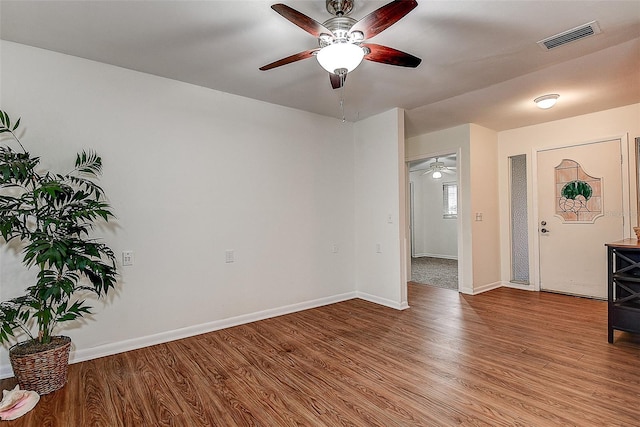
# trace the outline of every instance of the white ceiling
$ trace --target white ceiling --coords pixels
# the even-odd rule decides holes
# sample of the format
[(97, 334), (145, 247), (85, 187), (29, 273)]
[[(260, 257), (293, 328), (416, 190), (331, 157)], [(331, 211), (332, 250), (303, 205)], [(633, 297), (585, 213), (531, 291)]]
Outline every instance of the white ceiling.
[[(624, 1), (442, 1), (418, 0), (419, 6), (394, 25), (370, 40), (413, 54), (424, 60), (416, 70), (365, 61), (349, 75), (344, 89), (346, 120), (356, 121), (398, 106), (407, 110), (407, 137), (471, 122), (499, 131), (640, 102), (640, 0)], [(327, 73), (311, 58), (268, 71), (258, 71), (259, 66), (317, 46), (317, 40), (269, 8), (275, 1), (179, 1), (12, 1), (0, 1), (0, 35), (2, 39), (35, 46), (311, 112), (340, 118), (339, 92), (331, 89)], [(535, 42), (594, 20), (598, 21), (603, 33), (548, 51), (542, 50)], [(284, 1), (284, 3), (318, 21), (329, 19), (324, 0)], [(389, 2), (356, 0), (351, 16), (358, 19)], [(562, 95), (554, 109), (543, 111), (535, 108), (532, 99), (551, 92)]]

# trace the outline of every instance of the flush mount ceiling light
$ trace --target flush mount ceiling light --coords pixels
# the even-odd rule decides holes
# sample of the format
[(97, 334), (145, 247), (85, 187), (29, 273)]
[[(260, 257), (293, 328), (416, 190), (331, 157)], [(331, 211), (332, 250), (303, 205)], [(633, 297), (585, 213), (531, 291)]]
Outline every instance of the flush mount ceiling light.
[(554, 106), (556, 103), (559, 96), (558, 94), (549, 94), (547, 95), (541, 96), (535, 99), (534, 100), (534, 101), (539, 108), (544, 109), (548, 109)]
[(363, 49), (359, 46), (351, 43), (345, 42), (347, 43), (335, 43), (324, 47), (317, 53), (316, 57), (320, 65), (327, 71), (334, 74), (341, 74), (344, 72), (348, 73), (354, 70), (363, 60), (365, 53)]

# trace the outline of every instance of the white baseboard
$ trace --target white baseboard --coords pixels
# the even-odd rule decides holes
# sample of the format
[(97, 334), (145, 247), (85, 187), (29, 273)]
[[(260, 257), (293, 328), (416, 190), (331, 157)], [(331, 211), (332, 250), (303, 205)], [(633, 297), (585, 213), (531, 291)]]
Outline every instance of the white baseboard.
[(0, 365), (0, 379), (8, 378), (13, 376), (13, 372), (11, 366), (9, 365)]
[[(361, 297), (355, 292), (346, 293), (276, 308), (192, 326), (108, 344), (86, 349), (72, 350), (70, 354), (70, 363), (76, 363), (101, 357), (107, 356), (180, 339), (244, 324), (305, 310)], [(0, 379), (14, 376), (10, 364), (0, 365)], [(371, 300), (384, 306), (388, 304)]]
[(503, 282), (501, 286), (505, 287), (522, 290), (532, 291), (536, 291), (536, 290), (533, 284), (525, 284), (509, 282)]
[(484, 285), (478, 287), (474, 287), (472, 294), (475, 295), (499, 288), (503, 286), (503, 282), (499, 281), (497, 282), (496, 282)]
[(421, 254), (416, 254), (412, 255), (412, 258), (427, 257), (437, 258), (444, 259), (456, 260), (459, 258), (456, 256), (438, 254), (424, 253), (419, 253)]
[(471, 295), (475, 295), (479, 294), (495, 289), (502, 287), (506, 287), (515, 289), (531, 291), (537, 291), (533, 284), (522, 284), (510, 282), (498, 281), (500, 282), (496, 282), (480, 286), (476, 288), (462, 288), (458, 291), (461, 293)]
[(395, 301), (382, 298), (377, 296), (362, 292), (356, 292), (356, 296), (361, 299), (381, 305), (395, 309), (399, 310), (403, 310), (409, 308), (408, 302), (403, 302), (399, 303)]

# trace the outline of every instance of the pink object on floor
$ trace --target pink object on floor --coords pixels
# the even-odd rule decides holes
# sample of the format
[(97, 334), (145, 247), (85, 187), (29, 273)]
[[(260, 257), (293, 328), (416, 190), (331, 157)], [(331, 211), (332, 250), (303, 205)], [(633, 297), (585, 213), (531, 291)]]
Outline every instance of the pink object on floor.
[(19, 385), (18, 385), (12, 390), (3, 390), (3, 397), (0, 403), (0, 420), (14, 420), (25, 414), (34, 408), (41, 397), (34, 391), (20, 390)]

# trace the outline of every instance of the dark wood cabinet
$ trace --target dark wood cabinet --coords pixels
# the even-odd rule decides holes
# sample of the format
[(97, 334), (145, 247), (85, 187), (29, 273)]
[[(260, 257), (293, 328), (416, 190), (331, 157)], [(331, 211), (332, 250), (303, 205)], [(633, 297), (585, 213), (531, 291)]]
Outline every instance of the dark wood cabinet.
[(606, 244), (608, 255), (608, 341), (613, 344), (614, 338), (614, 329), (634, 333), (640, 333), (640, 242), (636, 239), (627, 239)]

